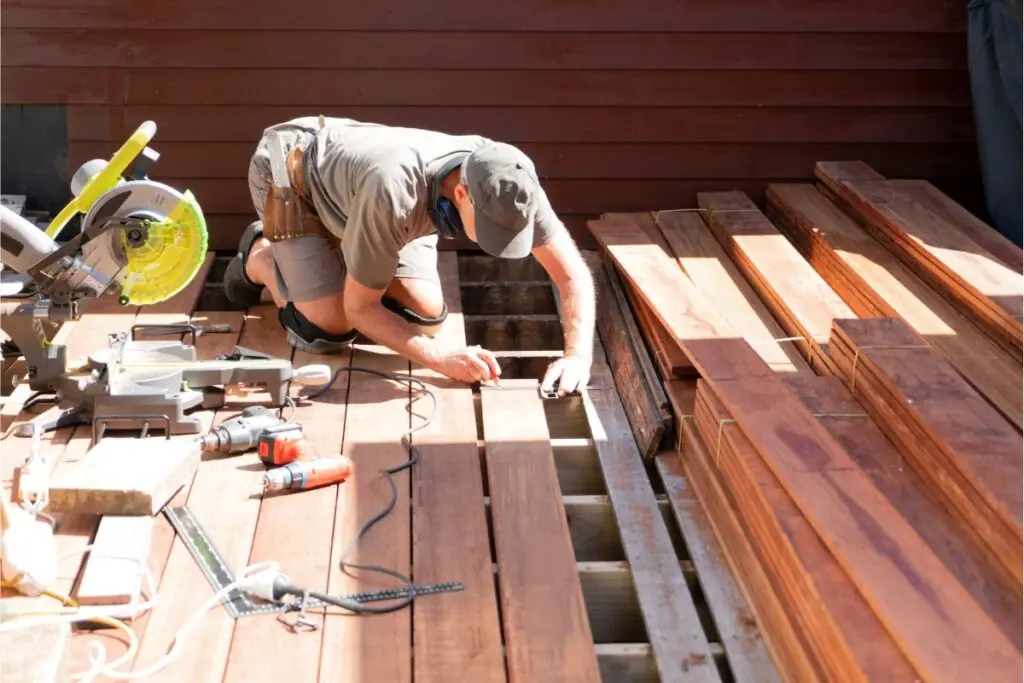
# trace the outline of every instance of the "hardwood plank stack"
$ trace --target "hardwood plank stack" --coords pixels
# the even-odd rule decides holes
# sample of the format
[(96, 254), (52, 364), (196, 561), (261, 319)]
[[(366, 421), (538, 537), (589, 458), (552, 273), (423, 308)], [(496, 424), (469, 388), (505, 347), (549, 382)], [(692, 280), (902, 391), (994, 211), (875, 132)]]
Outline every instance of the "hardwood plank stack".
[(956, 222), (950, 221), (947, 214), (934, 211), (926, 204), (919, 201), (900, 184), (891, 182), (861, 162), (819, 162), (814, 169), (816, 175), (834, 195), (835, 201), (859, 220), (921, 277), (983, 325), (986, 332), (1012, 352), (1022, 352), (1022, 321), (1024, 317), (1024, 274), (995, 257)]
[[(942, 283), (921, 276), (905, 259), (910, 237), (879, 238), (833, 195), (810, 184), (769, 187), (770, 218), (739, 191), (698, 195), (699, 207), (634, 214), (609, 214), (587, 223), (602, 251), (619, 272), (626, 290), (651, 320), (640, 329), (686, 357), (693, 370), (688, 380), (662, 374), (678, 425), (676, 447), (684, 476), (707, 517), (715, 538), (785, 681), (1011, 681), (1022, 677), (1022, 454), (1019, 404), (1021, 364), (1005, 347), (983, 334), (999, 305), (975, 287), (973, 309), (950, 306), (947, 285), (972, 278), (947, 272)], [(962, 225), (958, 240), (992, 248), (1001, 264), (1013, 263), (1020, 253), (927, 183), (892, 181), (938, 219), (945, 234)], [(800, 339), (802, 355), (779, 358), (779, 331)], [(858, 183), (873, 172), (868, 166), (838, 164)], [(944, 254), (943, 269), (955, 271), (957, 257)], [(915, 230), (933, 229), (918, 213)]]
[(898, 258), (847, 215), (821, 191), (809, 184), (783, 184), (767, 186), (768, 214), (793, 242), (816, 270), (843, 298), (859, 317), (901, 317), (936, 351), (942, 354), (968, 382), (1020, 430), (1024, 425), (1024, 383), (1021, 379), (1021, 355), (1007, 353), (945, 299), (901, 263)]

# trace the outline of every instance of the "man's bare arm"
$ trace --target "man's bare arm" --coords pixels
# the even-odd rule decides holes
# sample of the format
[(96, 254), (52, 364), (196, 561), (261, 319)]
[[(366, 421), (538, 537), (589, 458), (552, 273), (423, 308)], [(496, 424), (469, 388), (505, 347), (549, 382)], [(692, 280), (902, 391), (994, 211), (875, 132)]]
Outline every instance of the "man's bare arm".
[(567, 230), (562, 228), (548, 244), (533, 250), (535, 257), (549, 275), (558, 290), (565, 338), (565, 355), (575, 355), (591, 359), (593, 354), (596, 300), (594, 280), (589, 268)]
[(392, 313), (382, 305), (381, 300), (384, 290), (371, 289), (358, 282), (350, 275), (346, 275), (344, 302), (346, 317), (353, 326), (368, 337), (424, 367), (435, 369), (443, 354), (433, 338), (421, 333), (415, 326)]
[(422, 366), (466, 383), (496, 381), (501, 374), (497, 360), (491, 352), (476, 346), (459, 349), (441, 349), (435, 339), (419, 331), (415, 326), (386, 309), (380, 301), (384, 291), (369, 288), (359, 283), (350, 275), (346, 275), (344, 310), (351, 325), (370, 338)]

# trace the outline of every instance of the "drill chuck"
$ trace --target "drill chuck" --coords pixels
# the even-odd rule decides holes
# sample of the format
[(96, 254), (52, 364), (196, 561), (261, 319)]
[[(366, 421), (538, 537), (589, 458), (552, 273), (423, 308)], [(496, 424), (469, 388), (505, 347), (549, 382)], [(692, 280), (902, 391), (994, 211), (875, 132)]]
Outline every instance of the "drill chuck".
[(307, 489), (342, 482), (348, 478), (352, 471), (352, 463), (350, 459), (344, 456), (334, 456), (314, 459), (309, 461), (299, 460), (291, 462), (286, 465), (269, 470), (264, 474), (263, 485), (265, 491), (275, 491), (287, 489)]

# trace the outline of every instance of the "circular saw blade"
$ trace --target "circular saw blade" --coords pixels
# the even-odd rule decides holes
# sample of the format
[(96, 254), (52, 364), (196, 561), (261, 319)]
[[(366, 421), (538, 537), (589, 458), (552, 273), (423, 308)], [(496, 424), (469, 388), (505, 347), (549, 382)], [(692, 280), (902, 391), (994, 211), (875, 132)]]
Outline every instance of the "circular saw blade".
[(169, 299), (186, 287), (196, 276), (204, 261), (208, 245), (208, 235), (204, 214), (190, 190), (183, 193), (164, 184), (148, 180), (124, 182), (96, 204), (86, 217), (84, 225), (114, 216), (147, 219), (147, 227), (142, 231), (112, 230), (108, 233), (110, 241), (108, 245), (124, 265), (118, 277), (125, 305), (151, 305)]

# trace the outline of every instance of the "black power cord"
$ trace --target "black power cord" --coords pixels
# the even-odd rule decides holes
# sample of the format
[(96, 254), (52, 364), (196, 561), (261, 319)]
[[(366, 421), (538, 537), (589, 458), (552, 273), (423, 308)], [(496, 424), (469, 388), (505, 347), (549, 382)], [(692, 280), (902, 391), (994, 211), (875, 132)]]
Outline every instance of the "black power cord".
[(357, 544), (369, 531), (372, 527), (384, 519), (393, 511), (398, 499), (398, 490), (395, 481), (395, 475), (414, 466), (420, 460), (420, 451), (412, 440), (413, 434), (429, 426), (437, 409), (437, 397), (425, 382), (415, 377), (355, 366), (346, 366), (336, 370), (328, 382), (311, 393), (300, 395), (301, 400), (314, 399), (329, 390), (343, 373), (362, 373), (393, 381), (407, 384), (411, 391), (419, 390), (419, 395), (410, 399), (414, 401), (425, 395), (432, 402), (429, 411), (424, 415), (413, 414), (411, 404), (409, 412), (422, 419), (422, 423), (407, 430), (401, 437), (410, 454), (410, 458), (401, 464), (378, 471), (387, 477), (391, 492), (390, 502), (362, 526), (342, 553), (339, 562), (340, 569), (351, 576), (350, 569), (386, 575), (396, 579), (405, 584), (405, 597), (395, 604), (379, 607), (303, 589), (283, 582), (275, 582), (274, 591), (286, 595), (314, 598), (326, 603), (341, 607), (357, 614), (381, 614), (395, 612), (411, 605), (417, 594), (417, 589), (411, 578), (393, 569), (378, 565), (353, 563), (346, 560)]

